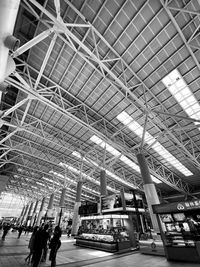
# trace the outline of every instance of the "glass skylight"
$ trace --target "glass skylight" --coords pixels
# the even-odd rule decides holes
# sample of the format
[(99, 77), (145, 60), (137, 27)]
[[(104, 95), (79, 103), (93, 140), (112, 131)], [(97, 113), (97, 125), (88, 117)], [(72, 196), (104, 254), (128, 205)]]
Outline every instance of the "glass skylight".
[(113, 155), (117, 157), (118, 157), (122, 154), (114, 148), (108, 144), (102, 141), (103, 140), (98, 137), (94, 135), (89, 139), (92, 141), (103, 148), (107, 148), (105, 149)]
[[(177, 101), (188, 115), (190, 118), (200, 120), (200, 106), (198, 102), (193, 94), (180, 74), (177, 69), (175, 69), (164, 78), (161, 80), (175, 98)], [(199, 122), (194, 122), (195, 124), (199, 124)]]
[[(76, 181), (72, 180), (65, 176), (59, 173), (55, 172), (51, 170), (49, 173), (53, 174), (59, 177), (60, 178), (68, 180), (70, 183), (75, 184), (76, 184)], [(76, 193), (76, 190), (70, 189), (72, 188), (67, 187), (67, 190), (72, 192), (75, 193)], [(94, 198), (85, 194), (80, 194), (83, 196), (87, 197), (91, 199), (95, 199)], [(87, 186), (82, 185), (84, 186), (82, 187), (89, 191), (91, 191), (91, 189), (86, 187)], [(94, 190), (93, 191), (93, 192), (93, 193), (97, 194), (99, 193)], [(61, 192), (61, 190), (58, 191)]]
[[(103, 140), (98, 137), (94, 135), (89, 139), (92, 141), (103, 148), (104, 148), (113, 155), (119, 157), (119, 159), (125, 163), (127, 165), (137, 172), (140, 173), (140, 169), (139, 166), (125, 156), (123, 155), (117, 150), (108, 144), (103, 141)], [(162, 182), (155, 177), (151, 175), (152, 180), (156, 183), (160, 183)]]
[[(93, 165), (98, 167), (98, 164), (95, 162), (91, 160), (87, 160), (87, 159), (83, 157), (83, 160), (88, 163), (90, 163), (90, 161)], [(81, 154), (78, 152), (74, 151), (72, 154), (73, 156), (77, 156), (76, 157), (81, 159)]]
[(51, 179), (44, 177), (43, 178), (43, 179), (51, 183), (53, 183), (59, 185), (61, 184)]
[[(82, 177), (83, 177), (98, 185), (100, 185), (99, 181), (97, 181), (93, 178), (77, 169), (65, 163), (61, 162), (59, 164), (60, 166), (68, 168), (69, 170), (75, 173), (80, 175), (81, 173)], [(107, 186), (107, 189), (116, 193), (119, 192), (113, 188), (112, 188), (109, 186)], [(96, 194), (97, 194), (99, 193), (94, 190), (87, 188), (88, 190), (92, 191)]]
[[(190, 171), (181, 163), (167, 150), (150, 134), (146, 131), (144, 137), (144, 141), (150, 146), (161, 156), (166, 160), (179, 171), (186, 176), (189, 176), (194, 174)], [(141, 138), (142, 138), (143, 134), (143, 127), (139, 125), (136, 121), (134, 121), (132, 117), (128, 115), (124, 110), (123, 112), (118, 115), (117, 118), (117, 119), (125, 125), (132, 131)]]
[[(106, 168), (105, 171), (109, 176), (113, 178), (117, 181), (126, 185), (130, 187), (134, 187), (135, 190), (137, 188), (132, 184), (122, 179), (108, 170)], [(86, 158), (82, 157), (83, 161), (88, 162), (86, 163), (90, 163), (90, 162), (95, 166), (99, 167), (100, 169), (100, 166), (95, 162), (91, 160), (87, 160)], [(79, 158), (81, 158), (81, 154), (78, 152), (75, 151), (71, 154)]]
[(37, 182), (35, 183), (41, 186), (46, 186), (44, 184), (40, 182)]
[(75, 184), (77, 183), (73, 180), (65, 176), (64, 176), (61, 174), (51, 170), (50, 172), (49, 170), (49, 173), (54, 175), (62, 179), (64, 179), (73, 184)]

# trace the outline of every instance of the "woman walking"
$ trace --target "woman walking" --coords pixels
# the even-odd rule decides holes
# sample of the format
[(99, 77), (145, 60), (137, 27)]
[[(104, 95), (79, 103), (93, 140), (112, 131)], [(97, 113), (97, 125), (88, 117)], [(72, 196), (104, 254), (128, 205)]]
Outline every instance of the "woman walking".
[(32, 257), (34, 249), (34, 242), (36, 233), (39, 227), (37, 225), (35, 228), (34, 226), (33, 232), (29, 241), (29, 243), (28, 247), (30, 250), (29, 254), (25, 259), (25, 261), (29, 264), (31, 261), (32, 263)]
[(54, 232), (53, 237), (50, 242), (49, 246), (50, 252), (49, 260), (51, 261), (51, 267), (55, 267), (56, 265), (56, 258), (57, 252), (61, 245), (60, 236), (61, 238), (62, 232), (59, 226), (56, 226)]

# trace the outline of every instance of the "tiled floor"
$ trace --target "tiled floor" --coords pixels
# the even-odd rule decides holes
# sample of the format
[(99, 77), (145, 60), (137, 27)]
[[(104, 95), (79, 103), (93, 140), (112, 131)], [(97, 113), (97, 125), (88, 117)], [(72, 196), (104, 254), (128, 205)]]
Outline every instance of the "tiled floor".
[[(64, 267), (77, 267), (81, 266), (96, 267), (141, 267), (139, 266), (146, 267), (195, 267), (200, 266), (200, 264), (182, 263), (168, 262), (164, 257), (144, 255), (136, 251), (129, 252), (125, 254), (115, 254), (96, 250), (78, 247), (74, 245), (75, 242), (73, 238), (68, 238), (64, 235), (62, 238), (62, 244), (60, 249), (57, 255), (57, 266)], [(29, 251), (28, 248), (28, 242), (31, 235), (26, 235), (22, 234), (21, 238), (17, 240), (17, 233), (9, 233), (5, 241), (0, 241), (0, 267), (23, 267), (28, 266), (24, 260)], [(40, 265), (40, 267), (45, 267), (50, 266), (50, 262), (47, 258), (47, 262)]]

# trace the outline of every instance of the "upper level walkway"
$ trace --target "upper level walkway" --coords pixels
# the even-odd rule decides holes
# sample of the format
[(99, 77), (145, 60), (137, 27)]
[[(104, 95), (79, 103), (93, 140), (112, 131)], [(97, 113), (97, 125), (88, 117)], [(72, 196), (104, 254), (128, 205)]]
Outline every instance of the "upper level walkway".
[[(200, 264), (182, 263), (168, 262), (164, 257), (144, 255), (140, 254), (140, 252), (136, 251), (121, 254), (117, 254), (111, 253), (85, 248), (75, 246), (75, 240), (64, 235), (62, 237), (62, 244), (60, 249), (57, 255), (57, 266), (64, 267), (77, 267), (81, 266), (96, 267), (150, 267), (196, 267)], [(0, 267), (24, 267), (31, 266), (26, 264), (25, 259), (29, 252), (28, 243), (30, 238), (30, 234), (26, 235), (23, 232), (20, 238), (21, 239), (17, 239), (17, 233), (9, 232), (6, 237), (5, 241), (0, 240)], [(41, 263), (40, 267), (50, 266), (50, 262), (47, 257), (46, 263)], [(0, 235), (2, 235), (1, 231)]]

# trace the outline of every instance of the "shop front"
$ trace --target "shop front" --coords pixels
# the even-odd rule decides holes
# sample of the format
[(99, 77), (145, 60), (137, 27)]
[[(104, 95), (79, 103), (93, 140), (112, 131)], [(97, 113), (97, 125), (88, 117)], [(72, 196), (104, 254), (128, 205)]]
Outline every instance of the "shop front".
[(160, 227), (161, 235), (163, 242), (166, 256), (168, 260), (182, 261), (191, 262), (200, 262), (200, 200), (198, 199), (189, 201), (172, 203), (155, 205), (153, 207), (154, 213), (156, 213)]
[(119, 194), (113, 194), (108, 196), (104, 196), (101, 198), (100, 205), (97, 203), (82, 205), (79, 210), (79, 214), (81, 215), (81, 221), (78, 233), (76, 237), (76, 245), (94, 248), (103, 250), (111, 252), (124, 251), (130, 250), (132, 248), (137, 248), (137, 236), (139, 229), (143, 227), (141, 221), (139, 222), (141, 214), (145, 212), (141, 204), (139, 209), (134, 203), (134, 199), (132, 194), (122, 192)]

